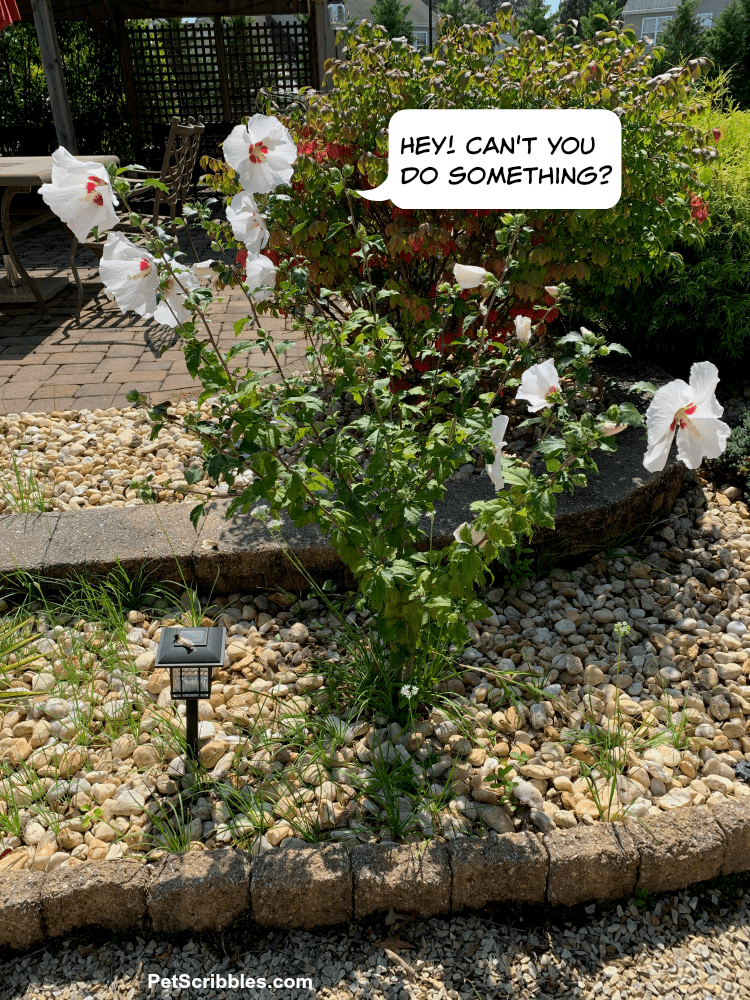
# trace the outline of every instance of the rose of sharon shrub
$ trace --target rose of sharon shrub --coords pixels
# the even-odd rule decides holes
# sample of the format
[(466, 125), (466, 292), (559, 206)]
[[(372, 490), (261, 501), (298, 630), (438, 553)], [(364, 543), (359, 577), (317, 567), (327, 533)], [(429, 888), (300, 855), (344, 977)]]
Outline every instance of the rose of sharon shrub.
[[(695, 207), (684, 200), (688, 186), (700, 197), (696, 167), (716, 151), (713, 137), (688, 126), (690, 85), (705, 63), (696, 59), (683, 69), (651, 79), (653, 57), (631, 31), (610, 29), (576, 45), (559, 30), (550, 44), (532, 32), (520, 33), (517, 46), (508, 46), (500, 36), (518, 31), (508, 3), (488, 26), (448, 26), (429, 57), (367, 22), (338, 35), (344, 58), (328, 63), (331, 92), (310, 95), (305, 114), (283, 119), (297, 141), (298, 160), (291, 186), (293, 197), (268, 201), (269, 247), (284, 261), (306, 260), (311, 291), (332, 288), (353, 309), (361, 305), (361, 285), (368, 281), (389, 292), (387, 318), (402, 334), (406, 367), (424, 370), (423, 350), (436, 347), (431, 314), (435, 285), (452, 273), (454, 262), (481, 266), (500, 277), (506, 264), (495, 237), (503, 213), (501, 209), (416, 211), (356, 198), (351, 191), (380, 185), (387, 177), (388, 124), (393, 113), (405, 108), (605, 108), (617, 111), (623, 123), (623, 198), (607, 211), (528, 211), (528, 229), (513, 247), (514, 266), (507, 296), (497, 302), (488, 323), (487, 342), (504, 342), (519, 314), (541, 320), (542, 288), (562, 282), (587, 284), (595, 293), (611, 291), (633, 279), (664, 270), (675, 262), (669, 248), (677, 237), (690, 244), (702, 239)], [(367, 274), (357, 235), (359, 223), (380, 236), (378, 247), (371, 247)], [(451, 324), (440, 336), (440, 350), (463, 334), (461, 317), (455, 309)], [(214, 177), (216, 189), (232, 195), (239, 189), (230, 170)]]

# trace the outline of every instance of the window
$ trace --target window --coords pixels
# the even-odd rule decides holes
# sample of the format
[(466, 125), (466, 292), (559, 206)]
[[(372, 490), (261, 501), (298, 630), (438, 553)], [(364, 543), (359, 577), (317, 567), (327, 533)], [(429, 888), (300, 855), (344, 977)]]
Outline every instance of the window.
[(711, 28), (712, 24), (712, 18), (713, 16), (711, 12), (697, 15), (697, 18), (702, 27), (705, 29)]
[(329, 12), (330, 21), (332, 24), (344, 22), (346, 17), (345, 8), (344, 4), (329, 4), (328, 8)]
[(653, 38), (654, 44), (657, 44), (659, 34), (662, 33), (668, 22), (672, 20), (672, 16), (655, 17), (643, 18), (642, 25), (642, 30), (641, 37), (646, 36)]
[(413, 33), (416, 47), (427, 47), (427, 30), (422, 31), (418, 30)]

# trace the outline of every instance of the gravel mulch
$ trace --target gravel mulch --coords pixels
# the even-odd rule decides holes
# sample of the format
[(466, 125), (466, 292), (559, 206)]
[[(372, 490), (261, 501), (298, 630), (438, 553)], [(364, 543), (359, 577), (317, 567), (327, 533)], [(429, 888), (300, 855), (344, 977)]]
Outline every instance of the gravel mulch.
[[(228, 627), (226, 665), (215, 672), (212, 698), (200, 704), (202, 785), (191, 784), (175, 733), (183, 727), (184, 706), (170, 702), (168, 672), (153, 669), (160, 629), (177, 621), (178, 606), (155, 614), (131, 610), (122, 638), (83, 618), (36, 619), (43, 632), (34, 640), (33, 661), (15, 669), (11, 654), (4, 687), (19, 692), (19, 703), (0, 705), (0, 799), (18, 804), (18, 816), (0, 817), (7, 834), (0, 843), (0, 868), (51, 870), (91, 859), (159, 855), (178, 835), (183, 849), (203, 850), (231, 842), (261, 854), (293, 837), (363, 841), (506, 832), (529, 827), (541, 833), (610, 817), (607, 761), (621, 760), (611, 815), (627, 810), (645, 820), (664, 811), (722, 802), (725, 796), (750, 799), (750, 787), (735, 770), (750, 758), (750, 513), (733, 486), (718, 492), (690, 476), (669, 520), (634, 548), (598, 555), (575, 571), (560, 571), (509, 594), (497, 587), (485, 597), (494, 611), (485, 621), (470, 623), (471, 647), (451, 652), (456, 669), (441, 682), (443, 702), (405, 730), (378, 717), (356, 721), (335, 691), (349, 678), (347, 636), (317, 600), (281, 594), (235, 594), (204, 606), (203, 620)], [(620, 730), (624, 746), (602, 750), (592, 743), (592, 731)], [(509, 801), (496, 780), (497, 770), (510, 765), (516, 783)], [(370, 613), (350, 613), (347, 620), (374, 642)], [(522, 682), (538, 685), (538, 698), (525, 697)], [(605, 806), (601, 815), (591, 790), (593, 781)], [(618, 622), (630, 627), (630, 636), (617, 638)]]
[[(165, 942), (139, 938), (124, 943), (81, 938), (60, 943), (0, 966), (3, 996), (10, 1000), (121, 1000), (176, 995), (224, 1000), (240, 996), (276, 996), (291, 1000), (392, 1000), (492, 1000), (509, 997), (525, 1000), (555, 998), (631, 1000), (732, 997), (741, 1000), (750, 996), (750, 979), (746, 961), (750, 938), (750, 895), (711, 895), (708, 912), (690, 892), (663, 898), (643, 911), (631, 900), (611, 907), (589, 906), (583, 918), (564, 912), (539, 921), (510, 918), (508, 914), (490, 911), (447, 919), (414, 920), (392, 912), (383, 920), (320, 932), (250, 932), (240, 940)], [(294, 981), (293, 987), (228, 989), (229, 975)], [(201, 988), (174, 989), (148, 984), (150, 974), (164, 979), (182, 975), (201, 980)]]

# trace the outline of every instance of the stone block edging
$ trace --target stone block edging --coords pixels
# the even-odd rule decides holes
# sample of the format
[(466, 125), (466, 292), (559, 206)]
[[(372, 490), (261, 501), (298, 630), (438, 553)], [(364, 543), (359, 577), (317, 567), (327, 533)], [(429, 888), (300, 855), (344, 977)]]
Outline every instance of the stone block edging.
[[(227, 522), (225, 515), (229, 500), (211, 499), (196, 531), (189, 518), (194, 502), (125, 508), (103, 507), (79, 511), (0, 515), (0, 576), (21, 569), (63, 582), (75, 571), (100, 576), (117, 569), (117, 559), (130, 575), (147, 563), (153, 582), (178, 579), (180, 571), (189, 585), (226, 594), (264, 588), (307, 589), (308, 583), (264, 524), (247, 514), (237, 513)], [(685, 467), (676, 460), (674, 447), (665, 469), (652, 474), (643, 467), (644, 448), (641, 430), (630, 428), (618, 436), (616, 453), (595, 452), (599, 476), (589, 476), (588, 486), (558, 496), (554, 530), (543, 528), (535, 532), (531, 545), (539, 553), (560, 557), (584, 551), (669, 514), (680, 488)], [(425, 514), (420, 524), (424, 537), (418, 548), (427, 549), (431, 533), (434, 549), (451, 545), (457, 525), (473, 519), (472, 502), (493, 500), (497, 493), (487, 474), (447, 483), (444, 497), (436, 506), (433, 526)], [(356, 581), (316, 525), (295, 529), (284, 512), (282, 535), (297, 560), (319, 585), (331, 578), (351, 588)], [(649, 379), (658, 386), (669, 382), (670, 375), (652, 366), (617, 360), (611, 357), (603, 373), (616, 379), (610, 391), (611, 402), (630, 402), (643, 412), (649, 401), (629, 389), (638, 379)]]
[(28, 870), (0, 873), (0, 949), (22, 952), (81, 928), (164, 933), (219, 930), (242, 917), (271, 928), (315, 928), (339, 924), (367, 915), (392, 909), (425, 917), (481, 907), (489, 903), (543, 903), (566, 906), (626, 896), (638, 887), (652, 893), (682, 890), (693, 883), (750, 869), (750, 803), (729, 800), (715, 807), (692, 807), (648, 819), (649, 833), (635, 820), (552, 831), (541, 839), (528, 832), (499, 835), (496, 839), (459, 838), (447, 842), (436, 839), (422, 844), (308, 845), (300, 841), (256, 858), (236, 848), (164, 856), (152, 866), (128, 859), (85, 863), (48, 874)]

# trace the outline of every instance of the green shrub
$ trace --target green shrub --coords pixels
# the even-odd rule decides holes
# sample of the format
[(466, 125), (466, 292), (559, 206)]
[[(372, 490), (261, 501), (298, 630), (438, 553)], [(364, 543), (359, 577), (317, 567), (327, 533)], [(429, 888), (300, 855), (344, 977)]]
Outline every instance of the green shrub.
[(750, 478), (750, 406), (746, 406), (743, 417), (739, 425), (733, 428), (725, 451), (719, 460), (706, 462), (706, 466), (715, 475), (735, 480), (743, 489), (747, 488)]
[[(268, 199), (272, 260), (309, 260), (308, 278), (316, 295), (322, 287), (333, 289), (354, 309), (361, 305), (363, 268), (356, 228), (361, 225), (379, 237), (381, 250), (370, 259), (370, 282), (390, 294), (389, 322), (399, 329), (412, 360), (424, 347), (437, 283), (450, 274), (454, 263), (479, 264), (498, 276), (504, 267), (495, 236), (502, 210), (412, 211), (356, 198), (355, 189), (383, 184), (387, 175), (388, 124), (393, 113), (405, 108), (618, 108), (623, 125), (623, 199), (611, 210), (537, 211), (527, 212), (530, 239), (515, 246), (510, 292), (488, 324), (488, 333), (503, 338), (515, 305), (541, 302), (543, 287), (577, 279), (601, 294), (634, 279), (667, 269), (676, 261), (669, 248), (677, 236), (690, 245), (702, 238), (684, 197), (688, 188), (701, 189), (696, 172), (714, 145), (688, 124), (691, 79), (702, 72), (697, 62), (673, 77), (651, 80), (653, 57), (629, 29), (599, 32), (593, 40), (572, 45), (561, 26), (550, 44), (532, 32), (518, 34), (518, 44), (508, 45), (501, 36), (516, 33), (518, 25), (506, 3), (488, 26), (458, 28), (449, 22), (432, 55), (426, 56), (367, 22), (337, 35), (345, 57), (327, 66), (333, 90), (312, 96), (303, 117), (282, 119), (297, 140), (300, 154), (293, 183), (294, 199)], [(240, 190), (232, 171), (225, 169), (214, 178), (215, 188), (228, 195)]]
[[(699, 172), (707, 186), (702, 199), (708, 206), (704, 247), (679, 240), (673, 249), (681, 255), (685, 265), (664, 276), (648, 278), (639, 285), (636, 281), (602, 298), (590, 295), (580, 285), (578, 291), (584, 317), (599, 319), (609, 334), (626, 344), (633, 351), (645, 348), (674, 374), (682, 375), (685, 364), (698, 355), (720, 366), (747, 358), (750, 347), (750, 161), (746, 155), (750, 145), (750, 113), (730, 106), (728, 111), (708, 110), (693, 120), (701, 129), (716, 129), (720, 135), (718, 146), (720, 157)], [(711, 103), (720, 104), (726, 90), (717, 85)], [(701, 205), (692, 208), (700, 217)]]

